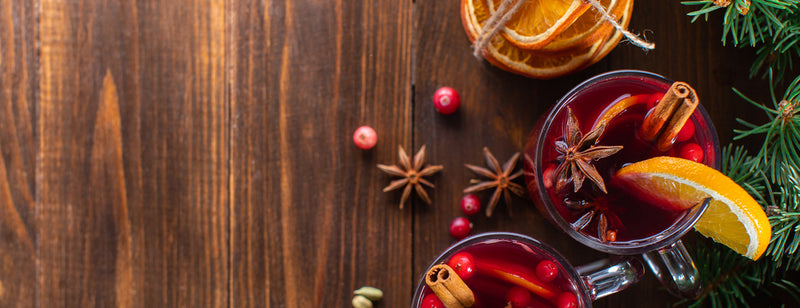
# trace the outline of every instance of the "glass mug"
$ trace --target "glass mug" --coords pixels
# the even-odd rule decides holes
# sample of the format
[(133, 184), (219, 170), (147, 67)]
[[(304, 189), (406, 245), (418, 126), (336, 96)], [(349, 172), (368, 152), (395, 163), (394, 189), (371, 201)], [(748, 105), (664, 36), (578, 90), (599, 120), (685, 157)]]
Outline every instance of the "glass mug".
[[(681, 148), (693, 145), (702, 151), (702, 163), (719, 170), (721, 159), (716, 132), (706, 111), (699, 104), (689, 120), (694, 126), (694, 134), (682, 137), (668, 150), (658, 150), (649, 142), (638, 138), (638, 129), (647, 113), (674, 82), (664, 77), (644, 71), (624, 70), (605, 73), (591, 78), (572, 89), (538, 121), (528, 138), (524, 154), (524, 166), (527, 188), (538, 209), (553, 223), (577, 241), (593, 249), (616, 255), (642, 254), (652, 271), (671, 293), (683, 297), (693, 297), (700, 290), (697, 270), (680, 238), (693, 227), (708, 206), (708, 200), (683, 212), (672, 212), (652, 206), (642, 205), (642, 200), (626, 192), (622, 186), (616, 186), (611, 177), (614, 171), (626, 164), (661, 155), (678, 156)], [(570, 112), (574, 115), (584, 136), (603, 119), (607, 125), (596, 145), (624, 145), (619, 152), (593, 162), (606, 184), (608, 194), (603, 194), (587, 176), (578, 192), (574, 192), (572, 184), (559, 191), (555, 190), (554, 168), (559, 164), (555, 143), (564, 141), (566, 120)], [(609, 121), (607, 115), (610, 111), (617, 112), (626, 107)]]
[[(472, 236), (458, 242), (441, 253), (426, 270), (426, 274), (435, 265), (446, 263), (455, 255), (462, 253), (469, 253), (474, 261), (474, 275), (464, 280), (475, 296), (476, 302), (475, 307), (505, 307), (507, 302), (507, 295), (511, 289), (525, 284), (517, 284), (499, 279), (498, 273), (511, 273), (540, 285), (545, 289), (552, 290), (552, 296), (541, 296), (537, 293), (531, 291), (532, 305), (537, 307), (536, 302), (555, 304), (560, 300), (568, 299), (577, 304), (577, 307), (591, 307), (592, 301), (620, 291), (635, 283), (641, 278), (644, 269), (643, 265), (638, 259), (631, 257), (614, 257), (597, 261), (586, 265), (574, 267), (562, 256), (552, 248), (533, 238), (519, 234), (503, 232), (490, 232)], [(424, 275), (418, 283), (412, 302), (412, 308), (422, 307), (423, 300), (434, 293), (426, 284)], [(546, 282), (536, 278), (536, 267), (543, 262), (552, 262), (558, 272)]]

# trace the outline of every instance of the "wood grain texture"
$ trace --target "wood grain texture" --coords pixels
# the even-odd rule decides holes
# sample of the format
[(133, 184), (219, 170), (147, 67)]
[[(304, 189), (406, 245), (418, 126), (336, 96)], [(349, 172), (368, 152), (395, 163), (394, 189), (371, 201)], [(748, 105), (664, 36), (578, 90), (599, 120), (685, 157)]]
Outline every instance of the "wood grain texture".
[(40, 239), (38, 243), (40, 302), (42, 307), (72, 307), (185, 306), (228, 307), (228, 255), (229, 251), (228, 198), (228, 106), (225, 99), (225, 10), (223, 1), (40, 1), (41, 67), (38, 123), (37, 206)]
[[(638, 69), (650, 71), (692, 84), (715, 122), (722, 144), (730, 143), (736, 117), (754, 119), (758, 114), (753, 108), (735, 96), (730, 88), (734, 86), (756, 97), (768, 98), (764, 80), (747, 80), (748, 65), (754, 57), (751, 50), (739, 50), (722, 46), (719, 40), (721, 30), (719, 18), (693, 24), (685, 14), (690, 10), (673, 1), (636, 1), (630, 29), (647, 34), (656, 44), (655, 51), (645, 52), (627, 43), (622, 43), (602, 61), (581, 72), (553, 80), (532, 80), (502, 71), (472, 57), (470, 45), (461, 25), (459, 8), (451, 1), (416, 0), (415, 39), (416, 44), (414, 77), (415, 87), (414, 144), (428, 144), (431, 161), (445, 165), (447, 181), (440, 181), (434, 194), (435, 206), (416, 214), (414, 224), (414, 273), (422, 273), (432, 259), (454, 241), (447, 232), (448, 224), (457, 216), (462, 216), (459, 206), (461, 192), (476, 175), (461, 166), (465, 163), (483, 165), (482, 147), (487, 146), (501, 162), (523, 149), (527, 137), (535, 122), (568, 90), (582, 81), (603, 72), (619, 69)], [(537, 238), (554, 247), (577, 266), (606, 256), (581, 245), (552, 226), (534, 207), (531, 200), (513, 197), (513, 216), (509, 216), (502, 201), (490, 220), (480, 214), (473, 217), (474, 233), (490, 231), (513, 231)], [(600, 300), (594, 307), (627, 307), (656, 302), (671, 303), (675, 301), (649, 273), (644, 280), (623, 294)], [(462, 105), (458, 113), (451, 116), (443, 116), (434, 110), (431, 99), (436, 89), (442, 86), (451, 86), (461, 93)], [(490, 192), (477, 194), (485, 204), (491, 196)]]
[[(754, 51), (721, 46), (719, 13), (708, 22), (689, 23), (688, 10), (675, 1), (636, 1), (631, 27), (656, 42), (656, 50), (646, 53), (624, 42), (605, 59), (584, 71), (551, 81), (532, 80), (504, 72), (474, 58), (461, 25), (458, 1), (414, 0), (332, 1), (314, 0), (29, 0), (0, 2), (0, 307), (348, 307), (354, 289), (368, 284), (385, 290), (385, 298), (375, 307), (407, 307), (421, 274), (434, 257), (455, 241), (447, 231), (451, 220), (460, 215), (461, 192), (475, 176), (463, 164), (484, 165), (481, 148), (487, 146), (502, 162), (521, 149), (534, 122), (571, 87), (598, 73), (625, 68), (649, 70), (693, 85), (714, 120), (723, 145), (731, 140), (737, 116), (759, 122), (763, 116), (732, 94), (733, 86), (761, 101), (769, 97), (766, 81), (746, 79)], [(473, 233), (498, 230), (525, 233), (554, 246), (576, 265), (606, 257), (575, 242), (547, 222), (526, 198), (513, 197), (513, 205), (500, 204), (491, 219), (475, 215)], [(400, 192), (380, 192), (392, 179), (374, 165), (396, 163), (398, 145), (412, 153), (427, 144), (428, 162), (445, 166), (444, 171), (430, 178), (436, 185), (430, 207), (414, 197), (404, 210), (398, 210)], [(596, 302), (595, 307), (632, 307), (675, 302), (649, 274), (643, 281), (624, 293)], [(435, 90), (443, 85), (456, 88), (463, 98), (460, 111), (448, 117), (436, 113), (430, 100)], [(378, 133), (378, 146), (365, 152), (352, 145), (352, 132), (361, 125), (371, 125)]]
[[(233, 213), (232, 306), (319, 307), (349, 307), (353, 290), (364, 285), (372, 285), (386, 290), (386, 306), (401, 306), (410, 301), (410, 290), (413, 283), (410, 260), (412, 210), (400, 211), (396, 206), (399, 195), (381, 193), (380, 189), (389, 182), (389, 178), (379, 173), (375, 163), (391, 163), (396, 157), (396, 146), (400, 144), (410, 148), (411, 108), (411, 1), (245, 1), (234, 3), (232, 55), (232, 171)], [(359, 125), (370, 125), (379, 132), (379, 146), (370, 151), (362, 151), (352, 144), (352, 134)]]
[(34, 141), (36, 133), (36, 94), (37, 82), (36, 65), (37, 61), (36, 42), (36, 14), (34, 1), (3, 1), (0, 5), (0, 200), (0, 307), (37, 307), (36, 254), (38, 234), (36, 218), (36, 207), (34, 197), (36, 186), (35, 179), (36, 145)]

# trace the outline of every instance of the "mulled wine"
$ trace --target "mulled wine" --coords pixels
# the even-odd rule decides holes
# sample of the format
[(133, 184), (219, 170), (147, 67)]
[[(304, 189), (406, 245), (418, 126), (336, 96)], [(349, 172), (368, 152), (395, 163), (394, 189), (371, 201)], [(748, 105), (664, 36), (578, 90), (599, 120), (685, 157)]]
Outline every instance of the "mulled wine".
[[(715, 167), (718, 163), (718, 146), (714, 129), (701, 106), (694, 111), (676, 136), (664, 146), (658, 146), (656, 141), (644, 137), (642, 128), (646, 117), (660, 101), (671, 85), (667, 80), (637, 73), (633, 74), (619, 74), (585, 83), (569, 94), (537, 126), (530, 135), (525, 152), (525, 165), (527, 186), (532, 196), (543, 194), (557, 214), (574, 230), (601, 243), (640, 241), (657, 235), (685, 217), (690, 210), (676, 211), (668, 206), (633, 193), (613, 179), (615, 172), (625, 165), (658, 156), (677, 156)], [(565, 166), (569, 178), (559, 178), (559, 167), (567, 161), (564, 149), (572, 146), (579, 138), (566, 136), (577, 131), (580, 138), (594, 133), (593, 149), (575, 155), (589, 153), (574, 166)], [(591, 168), (595, 169), (600, 180), (593, 180)], [(544, 200), (538, 200), (537, 206), (544, 206)]]
[[(633, 284), (641, 277), (642, 265), (638, 260), (631, 258), (615, 261), (607, 259), (589, 266), (574, 268), (561, 256), (551, 248), (534, 239), (518, 234), (497, 232), (480, 234), (461, 241), (444, 252), (429, 269), (427, 276), (436, 268), (446, 264), (454, 275), (458, 276), (474, 296), (474, 303), (471, 307), (523, 307), (591, 307), (592, 300), (614, 293)], [(451, 296), (435, 290), (429, 285), (421, 281), (417, 289), (412, 306), (426, 308), (443, 307), (442, 298)], [(422, 277), (424, 281), (429, 282), (428, 277)]]

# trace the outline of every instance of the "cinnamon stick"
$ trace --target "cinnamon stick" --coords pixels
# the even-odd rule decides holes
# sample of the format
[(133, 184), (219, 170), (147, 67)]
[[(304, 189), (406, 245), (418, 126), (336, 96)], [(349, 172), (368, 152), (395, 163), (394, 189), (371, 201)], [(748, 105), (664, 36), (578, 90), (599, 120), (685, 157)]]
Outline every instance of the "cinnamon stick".
[(699, 103), (695, 90), (690, 86), (684, 82), (674, 82), (665, 94), (661, 100), (645, 118), (640, 132), (642, 137), (655, 142), (657, 148), (662, 151), (667, 150), (671, 146), (678, 134), (692, 114)]
[(475, 298), (473, 293), (466, 284), (455, 272), (452, 268), (445, 264), (440, 264), (432, 267), (426, 274), (426, 283), (447, 308), (454, 308), (471, 307), (475, 302)]

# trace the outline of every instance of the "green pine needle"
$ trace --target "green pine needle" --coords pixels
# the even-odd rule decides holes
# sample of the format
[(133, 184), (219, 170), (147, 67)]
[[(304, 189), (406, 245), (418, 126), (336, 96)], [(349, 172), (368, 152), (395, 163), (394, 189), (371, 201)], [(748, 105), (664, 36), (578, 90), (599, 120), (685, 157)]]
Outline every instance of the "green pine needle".
[[(722, 165), (722, 172), (739, 184), (759, 202), (768, 214), (772, 230), (772, 237), (765, 253), (758, 261), (752, 261), (719, 244), (700, 243), (700, 247), (694, 250), (694, 259), (699, 268), (703, 290), (697, 298), (678, 303), (693, 307), (747, 307), (764, 305), (756, 300), (760, 296), (771, 296), (775, 293), (785, 293), (795, 300), (795, 304), (800, 303), (800, 289), (796, 283), (785, 278), (787, 271), (800, 271), (800, 254), (796, 254), (800, 246), (800, 154), (800, 116), (793, 108), (800, 108), (800, 75), (788, 87), (781, 100), (777, 100), (773, 89), (771, 106), (758, 103), (734, 89), (735, 93), (767, 114), (768, 122), (761, 124), (754, 124), (739, 120), (746, 128), (736, 131), (737, 135), (734, 139), (761, 137), (763, 144), (755, 155), (751, 155), (741, 146), (730, 145), (723, 148), (722, 156), (727, 158)], [(767, 71), (772, 86), (772, 71)]]
[(800, 4), (800, 0), (734, 0), (726, 7), (716, 6), (712, 0), (705, 0), (701, 1), (685, 1), (681, 4), (700, 8), (687, 14), (692, 17), (692, 23), (701, 17), (707, 21), (710, 14), (720, 10), (724, 10), (722, 42), (724, 46), (729, 42), (738, 47), (757, 47), (757, 56), (749, 71), (751, 78), (763, 72), (762, 77), (767, 77), (766, 72), (770, 69), (774, 70), (777, 80), (781, 80), (787, 71), (792, 69), (792, 58), (800, 55)]

